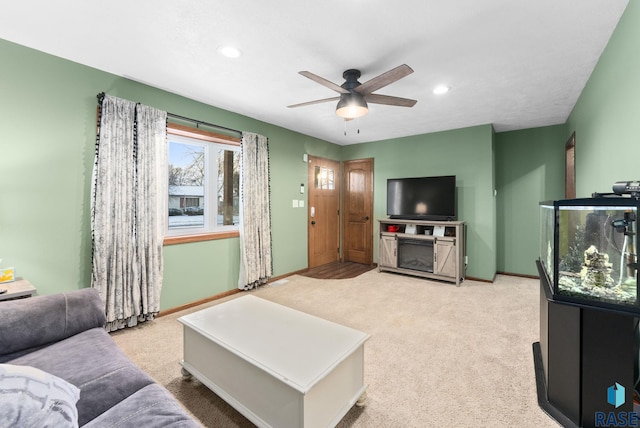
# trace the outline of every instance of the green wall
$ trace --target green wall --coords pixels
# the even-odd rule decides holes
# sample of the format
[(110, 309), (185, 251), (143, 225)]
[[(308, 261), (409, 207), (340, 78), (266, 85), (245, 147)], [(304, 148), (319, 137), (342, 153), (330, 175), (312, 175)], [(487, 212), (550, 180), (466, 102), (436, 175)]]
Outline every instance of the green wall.
[[(0, 174), (0, 255), (3, 267), (15, 266), (18, 274), (30, 280), (42, 295), (85, 287), (90, 284), (91, 256), (89, 216), (91, 176), (94, 152), (96, 123), (96, 94), (102, 92), (143, 103), (177, 114), (238, 129), (260, 133), (270, 138), (272, 185), (274, 275), (279, 276), (307, 267), (306, 209), (292, 208), (291, 201), (308, 197), (299, 193), (299, 184), (307, 181), (307, 165), (301, 160), (304, 153), (334, 159), (374, 158), (375, 172), (374, 206), (376, 218), (385, 217), (386, 179), (391, 177), (454, 174), (458, 177), (458, 217), (467, 222), (468, 276), (491, 280), (496, 271), (535, 275), (533, 262), (537, 256), (538, 201), (562, 198), (564, 182), (564, 144), (572, 132), (576, 132), (576, 182), (578, 196), (588, 196), (594, 191), (608, 191), (615, 180), (640, 179), (636, 164), (640, 149), (640, 4), (631, 1), (574, 109), (565, 125), (495, 134), (490, 125), (342, 147), (175, 95), (170, 93), (4, 41), (0, 39), (0, 155), (4, 161)], [(238, 239), (229, 239), (165, 247), (165, 280), (161, 305), (166, 309), (235, 288), (238, 274)]]
[(565, 125), (556, 125), (547, 127), (500, 133), (496, 133), (496, 178), (497, 200), (497, 272), (515, 273), (526, 275), (538, 275), (535, 262), (538, 257), (539, 229), (539, 201), (558, 199), (564, 198), (564, 167)]
[[(5, 41), (0, 40), (0, 95), (0, 153), (4, 162), (0, 174), (0, 255), (3, 267), (15, 267), (18, 275), (26, 278), (37, 287), (39, 295), (88, 287), (91, 273), (90, 188), (95, 146), (97, 94), (101, 92), (139, 102), (180, 115), (267, 136), (270, 144), (274, 270), (276, 276), (307, 268), (306, 209), (292, 208), (291, 199), (307, 199), (299, 191), (299, 184), (307, 181), (307, 169), (302, 157), (304, 153), (335, 159), (341, 157), (339, 146), (220, 109)], [(161, 305), (165, 309), (207, 297), (237, 287), (239, 246), (237, 238), (223, 240), (184, 244), (165, 247), (165, 277)]]
[(636, 180), (640, 179), (640, 172), (638, 168), (640, 156), (640, 2), (631, 0), (571, 114), (568, 120), (566, 139), (574, 130), (576, 134), (576, 188), (578, 197), (588, 197), (594, 192), (610, 192), (612, 184), (617, 181)]
[[(391, 178), (424, 176), (457, 175), (457, 201), (458, 219), (467, 222), (467, 253), (468, 259), (467, 276), (488, 280), (492, 280), (496, 271), (495, 199), (493, 195), (493, 172), (494, 168), (493, 151), (493, 132), (491, 124), (475, 127), (347, 146), (342, 147), (342, 160), (374, 157), (374, 215), (376, 219), (386, 217), (386, 179)], [(377, 261), (377, 245), (374, 245), (374, 260)], [(374, 224), (374, 236), (378, 236), (378, 225)]]
[(539, 217), (537, 203), (542, 200), (562, 199), (564, 195), (564, 147), (572, 132), (576, 132), (575, 169), (577, 197), (590, 197), (593, 192), (609, 192), (614, 181), (640, 179), (637, 166), (640, 150), (640, 10), (639, 2), (630, 2), (566, 123), (562, 125), (496, 134), (497, 148), (496, 170), (498, 194), (497, 202), (498, 208), (498, 271), (525, 274), (538, 275), (533, 262), (538, 256), (538, 225)]

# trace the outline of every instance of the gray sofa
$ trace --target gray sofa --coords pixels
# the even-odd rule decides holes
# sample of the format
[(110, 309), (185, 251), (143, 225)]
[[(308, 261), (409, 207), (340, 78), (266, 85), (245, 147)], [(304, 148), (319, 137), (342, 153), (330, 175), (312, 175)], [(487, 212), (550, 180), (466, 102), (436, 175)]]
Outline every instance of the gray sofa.
[(0, 426), (74, 426), (97, 427), (198, 427), (202, 426), (188, 415), (171, 394), (146, 374), (124, 355), (103, 327), (105, 323), (104, 307), (97, 290), (88, 288), (66, 293), (0, 302)]

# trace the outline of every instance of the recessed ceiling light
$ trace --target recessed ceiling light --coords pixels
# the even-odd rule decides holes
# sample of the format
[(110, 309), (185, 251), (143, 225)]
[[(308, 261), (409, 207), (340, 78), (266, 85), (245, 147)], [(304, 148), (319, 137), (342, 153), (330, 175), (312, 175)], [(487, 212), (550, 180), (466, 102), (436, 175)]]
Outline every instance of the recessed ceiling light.
[(437, 95), (444, 94), (450, 91), (451, 87), (444, 85), (438, 85), (440, 86), (436, 86), (433, 90), (433, 93)]
[(237, 58), (241, 55), (241, 51), (238, 49), (232, 46), (223, 46), (218, 48), (218, 52), (222, 55), (228, 58)]

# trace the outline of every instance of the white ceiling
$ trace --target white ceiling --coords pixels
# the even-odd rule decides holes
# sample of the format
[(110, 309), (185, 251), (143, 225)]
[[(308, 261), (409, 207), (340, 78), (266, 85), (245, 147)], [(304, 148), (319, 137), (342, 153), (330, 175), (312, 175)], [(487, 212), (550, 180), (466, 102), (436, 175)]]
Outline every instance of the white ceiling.
[[(0, 37), (4, 39), (276, 125), (342, 145), (387, 139), (492, 123), (498, 132), (564, 123), (570, 113), (629, 0), (403, 0), (395, 2), (380, 0), (286, 0), (270, 1), (230, 0), (57, 0), (1, 0)], [(406, 62), (414, 73), (376, 92), (419, 100), (413, 109), (371, 104), (368, 116), (346, 123), (335, 114), (335, 103), (326, 103), (292, 109), (285, 106), (338, 95), (334, 92), (298, 74), (305, 69), (340, 85), (343, 71), (352, 67), (362, 70), (361, 83)], [(239, 59), (229, 59), (217, 54), (217, 47), (232, 44), (244, 53)], [(431, 92), (438, 83), (452, 86), (449, 94), (437, 96)], [(195, 119), (217, 123), (215, 117), (199, 117)]]

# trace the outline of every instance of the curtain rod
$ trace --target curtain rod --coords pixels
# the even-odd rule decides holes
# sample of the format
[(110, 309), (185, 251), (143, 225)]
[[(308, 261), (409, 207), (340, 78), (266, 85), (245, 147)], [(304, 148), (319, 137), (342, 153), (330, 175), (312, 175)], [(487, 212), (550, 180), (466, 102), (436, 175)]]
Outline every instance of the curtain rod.
[[(238, 134), (242, 137), (242, 131), (210, 123), (206, 122), (167, 112), (167, 116), (170, 117), (181, 120), (191, 122), (196, 124), (196, 126), (203, 125), (231, 132)], [(105, 92), (102, 92), (97, 95), (98, 102), (101, 106), (103, 100), (105, 96)]]

